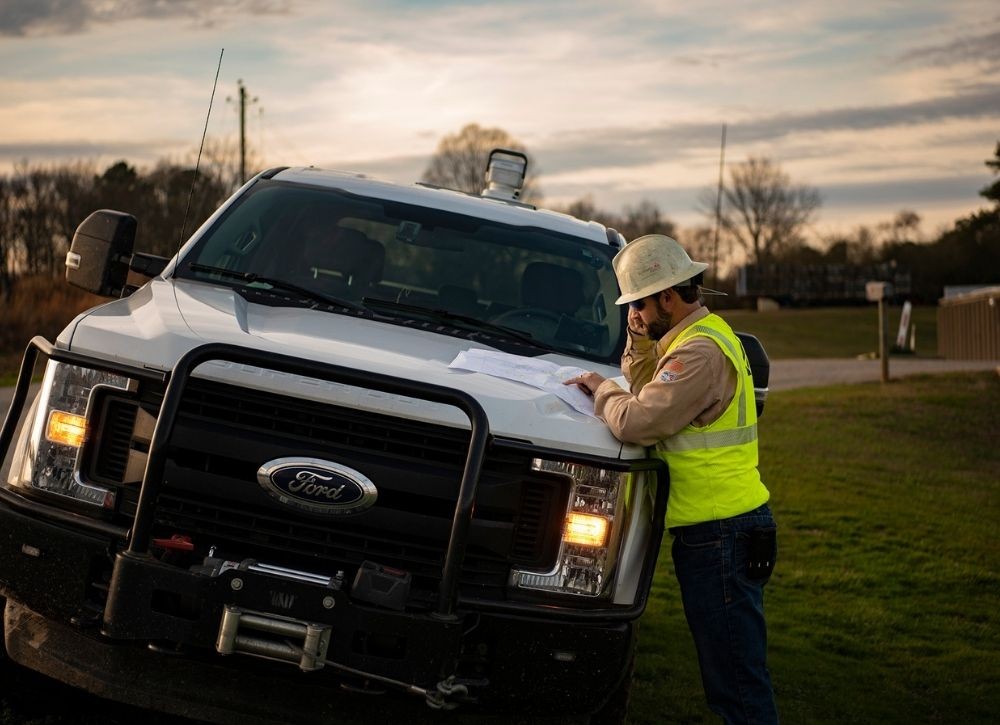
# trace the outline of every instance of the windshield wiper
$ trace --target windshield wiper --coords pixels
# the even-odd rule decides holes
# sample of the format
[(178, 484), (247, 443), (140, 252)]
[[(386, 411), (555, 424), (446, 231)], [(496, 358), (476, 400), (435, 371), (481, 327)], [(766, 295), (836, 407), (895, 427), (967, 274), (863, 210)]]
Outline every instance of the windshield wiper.
[(366, 312), (364, 307), (348, 300), (333, 296), (329, 296), (302, 286), (276, 278), (260, 275), (254, 272), (243, 272), (197, 263), (191, 263), (186, 266), (190, 271), (212, 273), (250, 283), (256, 282), (269, 285), (274, 289), (296, 293), (301, 297), (318, 303), (345, 308), (357, 312)]
[(491, 333), (551, 352), (561, 352), (557, 349), (538, 340), (528, 333), (512, 328), (485, 321), (475, 317), (452, 312), (444, 309), (427, 307), (378, 298), (364, 297), (363, 301), (367, 307), (381, 307), (389, 310), (426, 316), (440, 321), (454, 323), (458, 326)]

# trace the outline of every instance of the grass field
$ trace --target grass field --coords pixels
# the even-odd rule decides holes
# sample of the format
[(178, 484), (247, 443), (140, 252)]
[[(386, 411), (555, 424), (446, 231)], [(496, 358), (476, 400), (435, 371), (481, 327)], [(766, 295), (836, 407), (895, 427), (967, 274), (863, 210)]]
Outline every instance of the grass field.
[[(761, 423), (761, 468), (779, 525), (779, 563), (765, 593), (770, 639), (770, 665), (782, 719), (788, 723), (995, 723), (1000, 707), (1000, 557), (994, 528), (1000, 516), (1000, 383), (992, 373), (914, 378), (884, 386), (876, 384), (774, 393)], [(680, 606), (666, 546), (660, 557), (655, 594), (643, 619), (631, 714), (634, 724), (717, 722), (704, 703), (693, 649)]]
[[(1000, 418), (1000, 382), (994, 373), (912, 377), (902, 382), (798, 390), (771, 394), (761, 425), (761, 468), (779, 524), (779, 563), (765, 595), (770, 636), (770, 666), (784, 723), (993, 723), (1000, 708), (1000, 552), (993, 530), (1000, 516)], [(640, 624), (640, 641), (630, 720), (641, 725), (718, 722), (704, 704), (693, 646), (685, 623), (665, 543), (649, 607)], [(28, 708), (22, 696), (0, 694), (0, 723), (79, 723), (75, 716), (41, 717), (48, 708), (34, 700)], [(54, 693), (51, 699), (69, 703), (61, 712), (79, 712), (96, 702)], [(439, 722), (483, 722), (454, 713)], [(106, 722), (129, 722), (114, 711)]]
[[(852, 357), (877, 350), (878, 326), (876, 306), (852, 307), (785, 309), (768, 312), (740, 310), (725, 310), (719, 313), (737, 330), (753, 334), (760, 339), (771, 359), (792, 358)], [(921, 357), (937, 356), (937, 339), (936, 306), (914, 307), (910, 322), (916, 326), (916, 354)], [(888, 314), (889, 344), (893, 344), (898, 330), (901, 307), (890, 307)]]

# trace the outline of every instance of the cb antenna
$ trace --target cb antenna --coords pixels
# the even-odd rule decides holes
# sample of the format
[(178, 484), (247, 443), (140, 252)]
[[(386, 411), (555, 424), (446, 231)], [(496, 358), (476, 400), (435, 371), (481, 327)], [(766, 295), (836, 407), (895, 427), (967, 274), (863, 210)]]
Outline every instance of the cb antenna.
[(224, 48), (221, 49), (207, 113), (196, 162), (195, 172), (193, 176), (181, 229), (178, 250), (183, 243), (185, 236), (186, 226), (195, 187), (199, 175), (200, 161), (207, 133), (207, 129), (214, 100), (217, 84), (224, 52)]

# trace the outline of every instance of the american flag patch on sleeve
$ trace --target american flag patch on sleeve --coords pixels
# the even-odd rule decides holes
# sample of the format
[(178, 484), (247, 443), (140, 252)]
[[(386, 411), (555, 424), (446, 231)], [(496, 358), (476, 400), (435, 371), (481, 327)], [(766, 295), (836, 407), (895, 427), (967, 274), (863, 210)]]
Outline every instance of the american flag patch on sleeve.
[(668, 363), (664, 366), (660, 375), (660, 380), (664, 382), (674, 382), (685, 367), (682, 360), (674, 359), (667, 362)]

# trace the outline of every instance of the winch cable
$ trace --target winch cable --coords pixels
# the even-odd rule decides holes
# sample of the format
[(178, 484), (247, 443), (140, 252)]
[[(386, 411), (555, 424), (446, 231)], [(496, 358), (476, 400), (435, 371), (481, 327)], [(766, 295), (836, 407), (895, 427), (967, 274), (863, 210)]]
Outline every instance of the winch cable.
[[(364, 671), (327, 659), (323, 663), (339, 671), (401, 689), (405, 693), (424, 698), (427, 705), (432, 709), (447, 710), (456, 709), (461, 703), (447, 699), (451, 697), (461, 698), (468, 695), (468, 687), (460, 683), (456, 683), (453, 675), (437, 683), (435, 691), (414, 684)], [(303, 652), (302, 648), (290, 641), (285, 640), (286, 644), (299, 652)]]

